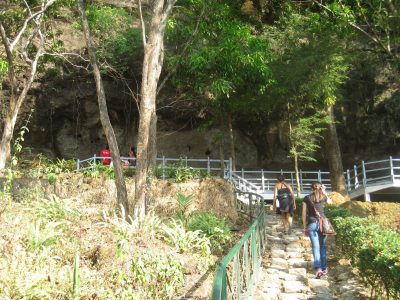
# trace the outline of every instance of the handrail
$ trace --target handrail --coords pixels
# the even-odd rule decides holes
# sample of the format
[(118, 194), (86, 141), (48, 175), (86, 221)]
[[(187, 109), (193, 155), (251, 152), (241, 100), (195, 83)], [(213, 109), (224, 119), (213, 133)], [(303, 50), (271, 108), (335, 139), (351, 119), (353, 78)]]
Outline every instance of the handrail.
[(396, 166), (400, 159), (394, 158), (390, 156), (389, 159), (386, 159), (368, 162), (362, 161), (360, 165), (354, 165), (352, 169), (346, 169), (345, 175), (347, 178), (347, 188), (349, 192), (353, 191), (360, 188), (365, 188), (369, 185), (384, 184), (390, 184), (397, 180), (397, 174), (398, 167)]
[(254, 284), (259, 272), (266, 241), (265, 236), (265, 212), (264, 205), (262, 202), (258, 216), (246, 233), (242, 237), (239, 241), (221, 261), (217, 267), (214, 280), (212, 296), (212, 300), (241, 299), (249, 299)]
[[(210, 159), (209, 157), (204, 159), (196, 159), (183, 157), (179, 158), (169, 158), (164, 156), (162, 157), (156, 157), (157, 164), (163, 167), (167, 167), (171, 162), (183, 162), (185, 166), (194, 169), (200, 170), (204, 170), (208, 172), (221, 170), (220, 163), (221, 165), (221, 160), (217, 159)], [(77, 171), (88, 169), (93, 169), (96, 163), (106, 159), (112, 160), (112, 157), (101, 157), (94, 154), (93, 157), (82, 159), (77, 159)], [(228, 178), (231, 168), (231, 160), (224, 160), (224, 173)], [(136, 158), (129, 157), (125, 157), (121, 156), (121, 160), (128, 161), (136, 160)], [(129, 168), (134, 168), (134, 166), (130, 164)]]
[[(234, 181), (237, 180), (238, 180), (240, 185), (240, 182), (243, 182), (244, 184), (249, 186), (255, 190), (258, 190), (258, 187), (254, 184), (250, 182), (244, 178), (241, 177), (233, 173), (232, 172), (231, 177)], [(248, 190), (247, 192), (249, 192)], [(233, 179), (234, 178), (236, 179)]]

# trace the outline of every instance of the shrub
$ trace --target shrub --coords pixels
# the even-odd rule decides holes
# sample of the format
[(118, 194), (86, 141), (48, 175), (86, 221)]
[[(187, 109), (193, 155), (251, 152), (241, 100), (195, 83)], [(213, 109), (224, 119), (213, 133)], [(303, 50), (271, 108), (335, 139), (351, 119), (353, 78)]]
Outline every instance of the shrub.
[(92, 163), (89, 168), (82, 171), (83, 174), (90, 177), (95, 178), (99, 177), (101, 174), (105, 174), (108, 178), (113, 179), (115, 178), (114, 170), (112, 167), (105, 165), (99, 163), (95, 164)]
[(184, 159), (180, 159), (178, 163), (165, 166), (158, 166), (155, 173), (157, 178), (161, 178), (165, 177), (177, 183), (185, 182), (189, 180), (206, 178), (211, 177), (209, 173), (203, 170), (196, 169), (186, 166)]
[(195, 252), (199, 252), (203, 256), (208, 256), (211, 254), (210, 247), (210, 240), (202, 234), (200, 230), (194, 231), (187, 231), (183, 224), (181, 220), (172, 219), (170, 224), (165, 224), (162, 226), (163, 232), (163, 236), (165, 240), (170, 246), (175, 247), (175, 250), (180, 253)]
[(199, 230), (210, 240), (211, 246), (211, 251), (214, 253), (220, 253), (229, 245), (233, 238), (230, 228), (224, 219), (219, 218), (215, 214), (207, 212), (197, 211), (189, 215), (188, 227), (190, 230), (195, 231)]
[(135, 284), (139, 284), (141, 286), (140, 290), (143, 295), (143, 299), (173, 299), (176, 297), (178, 289), (182, 286), (184, 282), (183, 265), (172, 256), (163, 254), (155, 254), (139, 251), (134, 253), (131, 267), (133, 274), (132, 280)]
[(51, 221), (60, 221), (70, 219), (74, 219), (80, 217), (80, 212), (77, 210), (69, 207), (66, 202), (56, 196), (56, 195), (51, 194), (48, 199), (41, 199), (33, 203), (33, 207), (29, 209), (34, 211), (35, 215), (46, 220)]
[(327, 209), (326, 213), (331, 219), (337, 231), (336, 243), (340, 250), (342, 255), (351, 260), (352, 264), (360, 270), (360, 275), (364, 283), (370, 287), (377, 297), (385, 294), (388, 299), (392, 298), (397, 299), (400, 293), (400, 235), (394, 231), (382, 229), (379, 225), (375, 224), (372, 219), (355, 217), (348, 211), (339, 207), (332, 207)]

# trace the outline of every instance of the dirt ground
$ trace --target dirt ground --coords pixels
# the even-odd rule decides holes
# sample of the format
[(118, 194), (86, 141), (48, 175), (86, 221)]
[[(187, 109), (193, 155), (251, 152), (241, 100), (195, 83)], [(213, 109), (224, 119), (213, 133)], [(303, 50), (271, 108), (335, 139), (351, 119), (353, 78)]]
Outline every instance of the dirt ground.
[(394, 229), (400, 232), (400, 203), (388, 202), (373, 202), (351, 201), (347, 201), (340, 205), (350, 210), (354, 215), (361, 217), (370, 217), (378, 223), (386, 228)]
[(334, 192), (328, 195), (335, 204), (345, 208), (351, 211), (355, 215), (359, 217), (368, 217), (373, 219), (377, 223), (381, 225), (386, 228), (394, 229), (400, 232), (400, 203), (379, 201), (380, 202), (372, 202), (356, 201), (352, 200), (348, 201), (339, 193)]

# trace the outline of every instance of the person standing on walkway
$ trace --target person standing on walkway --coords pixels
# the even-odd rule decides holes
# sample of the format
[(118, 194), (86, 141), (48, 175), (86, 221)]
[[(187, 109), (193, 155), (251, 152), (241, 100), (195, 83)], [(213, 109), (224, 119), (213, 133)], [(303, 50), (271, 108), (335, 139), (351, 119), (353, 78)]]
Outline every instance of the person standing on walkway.
[(135, 147), (131, 146), (133, 147), (130, 147), (129, 156), (130, 160), (129, 158), (129, 165), (134, 167), (135, 165), (136, 167), (136, 154)]
[(100, 157), (101, 157), (105, 158), (103, 160), (103, 165), (110, 165), (111, 161), (111, 153), (109, 149), (109, 146), (107, 145), (106, 144), (105, 148), (100, 151)]
[(324, 185), (319, 182), (314, 182), (312, 185), (312, 193), (308, 195), (303, 199), (302, 218), (305, 236), (309, 236), (311, 242), (314, 261), (314, 266), (316, 270), (316, 277), (319, 278), (328, 273), (327, 263), (326, 244), (327, 236), (322, 234), (320, 230), (319, 218), (325, 216), (324, 211), (324, 203), (332, 204), (332, 200), (326, 194)]
[(296, 206), (294, 194), (290, 184), (286, 183), (284, 175), (279, 175), (277, 178), (278, 182), (275, 185), (274, 189), (273, 210), (274, 212), (276, 209), (276, 201), (278, 198), (279, 204), (279, 210), (282, 216), (283, 223), (284, 227), (284, 231), (289, 234), (291, 233), (292, 221), (293, 212), (296, 208)]

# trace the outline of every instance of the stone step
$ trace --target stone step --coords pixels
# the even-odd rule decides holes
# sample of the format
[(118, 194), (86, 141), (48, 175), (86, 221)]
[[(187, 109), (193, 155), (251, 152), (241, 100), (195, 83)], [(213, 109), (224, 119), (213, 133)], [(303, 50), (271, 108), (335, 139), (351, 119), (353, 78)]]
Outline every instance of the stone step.
[[(267, 241), (266, 252), (264, 255), (263, 274), (257, 284), (255, 291), (250, 299), (257, 300), (300, 300), (304, 299), (323, 300), (339, 299), (348, 300), (363, 299), (357, 297), (357, 289), (359, 288), (356, 283), (352, 283), (348, 273), (339, 269), (338, 274), (335, 279), (325, 276), (319, 279), (315, 279), (310, 241), (308, 237), (304, 237), (303, 229), (295, 224), (290, 235), (284, 233), (281, 217), (274, 214), (267, 216)], [(336, 286), (339, 282), (341, 286)], [(331, 284), (335, 285), (333, 289)]]

